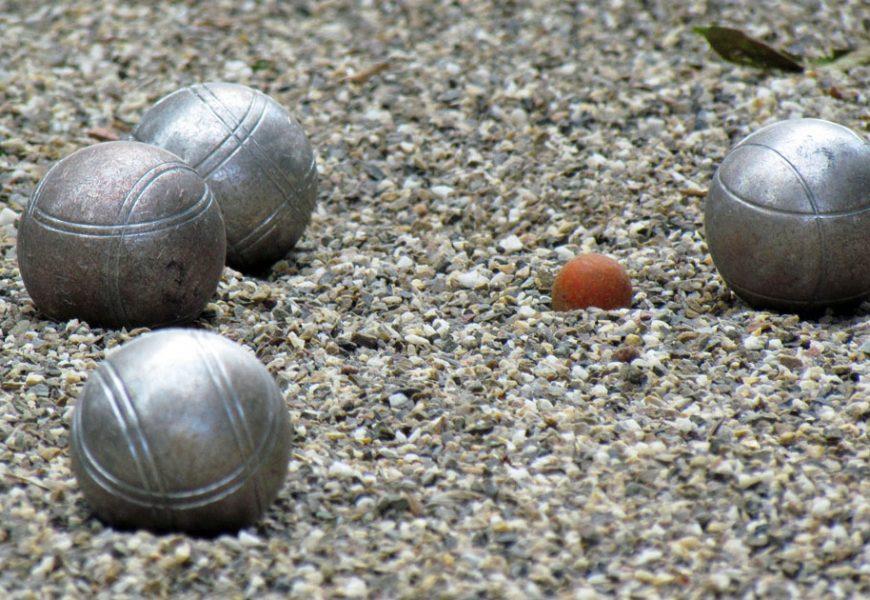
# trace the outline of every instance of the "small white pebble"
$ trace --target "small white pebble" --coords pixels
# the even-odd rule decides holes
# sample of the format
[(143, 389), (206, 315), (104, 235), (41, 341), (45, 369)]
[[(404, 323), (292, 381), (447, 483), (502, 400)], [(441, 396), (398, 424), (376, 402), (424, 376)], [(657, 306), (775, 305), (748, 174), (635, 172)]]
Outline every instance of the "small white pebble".
[(430, 345), (430, 341), (420, 335), (410, 334), (405, 337), (405, 341), (416, 346), (420, 346), (421, 347)]
[(456, 274), (455, 279), (460, 286), (469, 289), (474, 289), (485, 286), (489, 280), (475, 269), (464, 273)]
[(754, 335), (750, 335), (744, 340), (743, 344), (746, 349), (754, 351), (764, 349), (765, 345), (764, 339)]
[(674, 420), (674, 424), (677, 429), (683, 433), (688, 433), (694, 430), (695, 426), (693, 422), (689, 419), (685, 418), (678, 418)]
[(31, 386), (36, 385), (43, 382), (45, 378), (41, 375), (36, 373), (30, 373), (26, 376), (25, 383), (26, 385)]
[(576, 365), (571, 368), (571, 377), (575, 380), (584, 381), (588, 379), (589, 375), (587, 370), (581, 366)]
[(252, 76), (253, 72), (249, 66), (244, 61), (236, 60), (226, 61), (224, 65), (226, 76), (231, 79), (237, 79), (242, 80), (250, 78)]
[(392, 115), (387, 111), (373, 108), (366, 111), (363, 116), (367, 120), (374, 121), (383, 124), (389, 124), (393, 122)]
[(43, 579), (56, 568), (56, 561), (54, 556), (50, 555), (44, 557), (38, 565), (31, 571), (31, 575), (38, 579)]
[(341, 461), (335, 461), (330, 466), (328, 471), (329, 477), (348, 478), (358, 476), (358, 472), (347, 464)]
[(518, 309), (517, 314), (520, 318), (528, 318), (533, 316), (537, 313), (531, 306), (523, 305)]
[(728, 588), (730, 583), (730, 579), (726, 574), (722, 573), (714, 573), (709, 577), (710, 584), (714, 589), (720, 592), (725, 592)]
[(361, 579), (357, 577), (351, 577), (345, 581), (342, 587), (342, 591), (345, 596), (351, 598), (359, 598), (366, 597), (368, 593), (367, 584)]
[[(262, 540), (257, 536), (248, 532), (243, 530), (239, 533), (238, 538), (239, 543), (243, 546), (249, 547), (253, 547), (262, 545)], [(188, 557), (189, 555), (189, 546), (188, 548)]]
[(648, 548), (641, 551), (636, 557), (634, 561), (634, 565), (644, 565), (650, 562), (658, 560), (663, 556), (662, 552), (656, 549)]
[(572, 249), (565, 246), (560, 246), (556, 248), (555, 247), (554, 251), (556, 255), (560, 260), (565, 261), (569, 260), (575, 257), (576, 253)]
[(608, 392), (607, 387), (601, 384), (597, 384), (590, 389), (590, 395), (597, 397), (603, 397), (607, 396)]
[(524, 246), (521, 240), (515, 235), (510, 235), (503, 239), (498, 242), (498, 247), (505, 252), (509, 253), (518, 251), (523, 249)]
[(396, 408), (402, 406), (408, 401), (408, 397), (404, 394), (399, 392), (397, 393), (391, 394), (388, 398), (389, 403), (392, 408)]
[(17, 213), (5, 206), (0, 212), (0, 227), (12, 224), (17, 217)]
[(415, 263), (410, 257), (403, 255), (396, 262), (396, 267), (401, 270), (408, 270), (413, 267)]
[(594, 168), (599, 168), (607, 164), (607, 159), (602, 155), (598, 153), (594, 153), (588, 157), (587, 162), (587, 166)]
[(821, 517), (826, 516), (830, 509), (830, 501), (826, 498), (814, 498), (810, 507), (810, 511), (814, 516)]
[(440, 186), (433, 186), (430, 191), (437, 197), (441, 199), (444, 199), (451, 195), (454, 189), (448, 186), (438, 185)]

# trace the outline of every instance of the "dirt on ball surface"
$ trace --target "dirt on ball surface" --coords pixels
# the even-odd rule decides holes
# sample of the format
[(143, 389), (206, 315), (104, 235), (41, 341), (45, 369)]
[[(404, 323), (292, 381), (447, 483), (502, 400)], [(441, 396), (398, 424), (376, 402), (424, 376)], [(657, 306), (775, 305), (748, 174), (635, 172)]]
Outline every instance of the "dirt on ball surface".
[[(807, 74), (765, 72), (723, 63), (690, 27), (715, 23), (737, 27), (791, 52), (817, 59), (865, 40), (866, 0), (781, 2), (781, 11), (759, 2), (550, 2), (414, 1), (402, 2), (139, 2), (82, 0), (73, 2), (0, 2), (0, 590), (0, 597), (107, 597), (472, 598), (718, 597), (811, 598), (867, 596), (869, 305), (816, 320), (750, 308), (731, 293), (712, 265), (703, 232), (703, 201), (713, 173), (733, 144), (769, 122), (811, 115), (844, 124), (866, 136), (869, 67), (813, 67)], [(85, 381), (111, 349), (146, 332), (47, 321), (33, 308), (17, 270), (15, 226), (35, 185), (54, 161), (100, 138), (129, 135), (149, 105), (175, 89), (206, 80), (244, 83), (268, 94), (297, 117), (316, 154), (320, 187), (317, 210), (295, 250), (262, 278), (227, 269), (198, 326), (250, 347), (275, 378), (289, 411), (292, 442), (287, 480), (262, 521), (238, 534), (210, 539), (112, 530), (93, 517), (70, 471), (68, 430)], [(548, 278), (574, 256), (592, 252), (617, 257), (633, 277), (631, 309), (552, 312)]]

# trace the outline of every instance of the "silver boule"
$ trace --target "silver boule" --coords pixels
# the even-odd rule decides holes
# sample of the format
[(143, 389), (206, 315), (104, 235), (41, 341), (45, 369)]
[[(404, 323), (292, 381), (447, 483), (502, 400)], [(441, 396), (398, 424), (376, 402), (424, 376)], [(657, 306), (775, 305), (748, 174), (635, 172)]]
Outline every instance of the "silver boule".
[(19, 227), (17, 255), (22, 279), (38, 310), (57, 321), (78, 318), (102, 326), (155, 326), (186, 321), (196, 318), (217, 289), (225, 254), (225, 231), (219, 208), (203, 179), (179, 158), (167, 151), (134, 141), (100, 143), (77, 151), (56, 163), (42, 179), (23, 214)]
[(274, 379), (256, 358), (236, 344), (216, 334), (192, 330), (168, 329), (141, 336), (110, 354), (91, 375), (75, 407), (70, 441), (72, 468), (87, 501), (101, 519), (118, 527), (207, 534), (238, 530), (257, 521), (276, 497), (287, 475), (290, 443), (288, 412)]
[(709, 190), (705, 213), (706, 238), (713, 261), (726, 283), (740, 296), (754, 306), (800, 312), (859, 302), (870, 293), (870, 143), (846, 127), (820, 119), (792, 119), (767, 126), (745, 138), (730, 151), (716, 172)]
[(163, 98), (147, 111), (133, 134), (135, 139), (164, 148), (178, 155), (206, 179), (222, 209), (227, 231), (227, 264), (242, 271), (261, 269), (284, 257), (303, 234), (315, 205), (317, 193), (317, 173), (313, 152), (302, 128), (285, 109), (267, 95), (246, 86), (226, 83), (205, 83), (180, 89)]

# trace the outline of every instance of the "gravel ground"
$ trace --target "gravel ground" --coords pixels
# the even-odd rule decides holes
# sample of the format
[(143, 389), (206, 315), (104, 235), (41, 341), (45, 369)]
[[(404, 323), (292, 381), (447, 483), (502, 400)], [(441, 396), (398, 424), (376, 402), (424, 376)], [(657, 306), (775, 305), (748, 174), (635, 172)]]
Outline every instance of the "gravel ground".
[[(702, 195), (729, 146), (762, 124), (789, 117), (818, 115), (868, 134), (870, 67), (789, 75), (768, 74), (720, 62), (690, 26), (725, 23), (810, 57), (866, 40), (870, 23), (867, 1), (805, 2), (700, 1), (520, 2), (431, 1), (189, 2), (0, 2), (0, 553), (0, 594), (6, 598), (163, 596), (536, 598), (673, 597), (855, 598), (870, 595), (870, 366), (870, 306), (813, 320), (751, 309), (730, 294), (714, 270), (702, 234)], [(97, 329), (80, 322), (54, 323), (39, 317), (20, 282), (15, 255), (15, 221), (39, 178), (53, 161), (102, 137), (127, 134), (150, 103), (175, 88), (202, 80), (237, 80), (267, 91), (296, 114), (316, 147), (321, 175), (320, 205), (299, 249), (261, 279), (226, 270), (217, 296), (197, 324), (251, 347), (279, 381), (291, 415), (294, 444), (289, 477), (276, 503), (258, 527), (215, 539), (112, 531), (91, 515), (70, 472), (67, 448), (70, 416), (83, 382), (107, 350), (144, 332)], [(580, 251), (600, 251), (625, 263), (637, 288), (628, 310), (552, 313), (548, 284), (563, 261)]]

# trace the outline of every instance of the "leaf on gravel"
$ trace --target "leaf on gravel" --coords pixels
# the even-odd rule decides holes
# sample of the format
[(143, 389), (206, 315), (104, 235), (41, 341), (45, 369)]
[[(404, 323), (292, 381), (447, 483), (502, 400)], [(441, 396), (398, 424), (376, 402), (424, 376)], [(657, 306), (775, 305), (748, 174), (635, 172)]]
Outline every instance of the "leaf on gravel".
[(839, 49), (833, 49), (830, 55), (815, 59), (810, 62), (816, 65), (827, 65), (833, 63), (842, 58), (852, 53), (856, 48), (841, 48)]
[(791, 72), (803, 72), (804, 67), (791, 56), (748, 36), (739, 30), (720, 26), (696, 27), (692, 30), (704, 37), (717, 54), (725, 60), (736, 64), (763, 69), (775, 69)]
[(815, 62), (818, 66), (846, 72), (855, 67), (870, 65), (870, 44), (866, 44), (846, 51), (845, 49), (833, 51), (831, 55)]
[(274, 69), (274, 65), (273, 61), (266, 59), (257, 59), (251, 66), (252, 71), (256, 72)]

